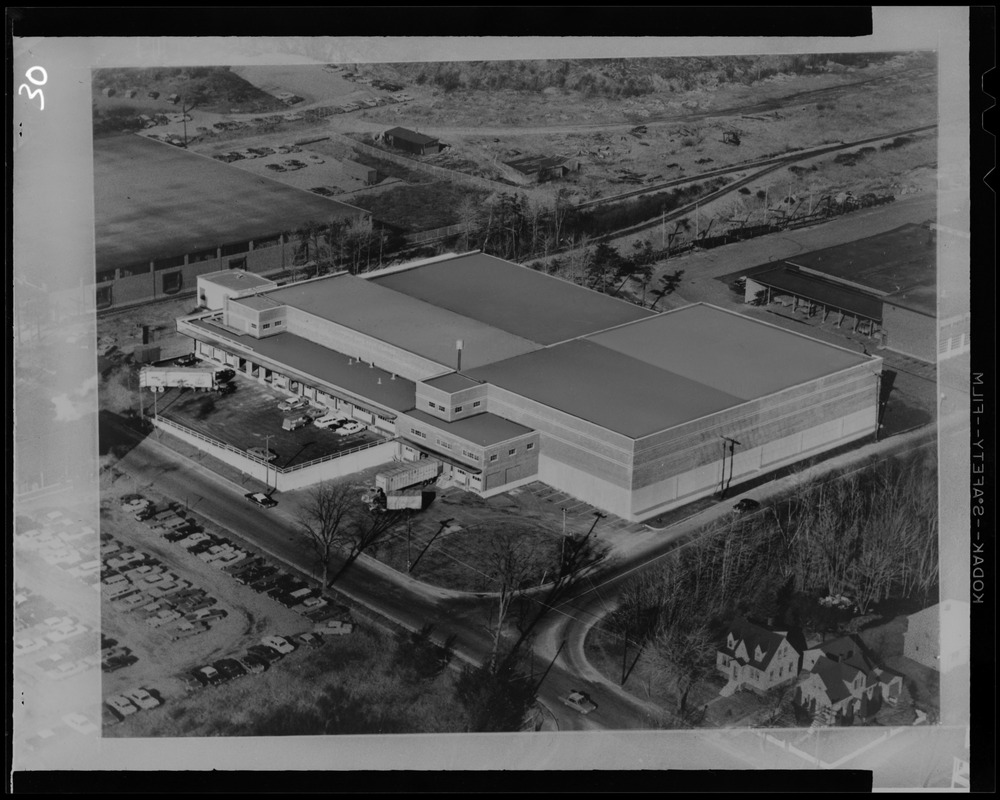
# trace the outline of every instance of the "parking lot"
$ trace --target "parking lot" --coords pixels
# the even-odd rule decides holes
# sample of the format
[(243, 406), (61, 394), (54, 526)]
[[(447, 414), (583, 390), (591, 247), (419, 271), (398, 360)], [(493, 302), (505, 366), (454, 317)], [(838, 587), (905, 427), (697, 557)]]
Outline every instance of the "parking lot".
[(157, 726), (151, 715), (170, 715), (170, 704), (205, 689), (240, 678), (251, 680), (264, 671), (281, 669), (280, 661), (295, 651), (328, 646), (339, 635), (354, 632), (349, 610), (323, 595), (314, 582), (298, 574), (236, 537), (148, 490), (138, 496), (115, 484), (103, 492), (101, 536), (102, 565), (100, 585), (103, 601), (101, 655), (103, 670), (104, 724), (108, 735), (133, 736), (135, 727)]
[[(335, 430), (318, 428), (310, 423), (294, 431), (283, 430), (282, 423), (285, 417), (298, 414), (279, 411), (278, 404), (289, 394), (238, 375), (234, 380), (238, 390), (225, 396), (215, 393), (201, 393), (194, 390), (172, 389), (156, 396), (156, 412), (161, 416), (211, 439), (225, 443), (244, 451), (254, 448), (267, 448), (276, 455), (269, 463), (280, 468), (294, 466), (384, 440), (384, 436), (367, 429), (348, 435), (340, 435)], [(313, 406), (304, 412), (316, 418), (326, 412), (322, 406)], [(147, 394), (145, 402), (152, 402)]]

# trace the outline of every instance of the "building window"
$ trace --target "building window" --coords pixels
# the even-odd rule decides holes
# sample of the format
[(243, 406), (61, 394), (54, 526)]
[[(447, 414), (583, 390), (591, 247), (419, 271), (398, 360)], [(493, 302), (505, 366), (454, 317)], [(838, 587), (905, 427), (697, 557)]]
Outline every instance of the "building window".
[(411, 428), (411, 434), (419, 438), (426, 438), (426, 434), (421, 431), (414, 429)]
[(257, 324), (255, 323), (250, 323), (250, 327), (251, 329), (256, 330), (257, 328)]
[(276, 327), (283, 325), (281, 320), (277, 320), (272, 324)]
[(477, 408), (481, 406), (481, 401), (476, 400), (472, 404), (472, 408)]
[(445, 449), (451, 450), (452, 448), (451, 444), (443, 440), (437, 439), (436, 441), (439, 446)]
[(535, 445), (534, 443), (528, 443), (526, 446), (526, 450), (530, 451), (534, 449)]
[(463, 450), (462, 452), (465, 457), (478, 461), (480, 457), (476, 454), (467, 450)]
[(511, 456), (515, 455), (517, 451), (516, 452), (516, 448), (512, 448), (508, 450), (508, 455)]
[(271, 324), (269, 323), (265, 323), (262, 325), (262, 329), (269, 329), (271, 326)]
[(458, 469), (456, 470), (457, 474), (462, 477), (465, 477), (467, 474), (464, 470)]
[(454, 413), (458, 413), (462, 412), (463, 408), (463, 406), (456, 406), (454, 410)]
[(490, 455), (489, 460), (490, 462), (494, 462), (498, 460), (498, 455), (496, 454), (492, 454), (494, 455)]

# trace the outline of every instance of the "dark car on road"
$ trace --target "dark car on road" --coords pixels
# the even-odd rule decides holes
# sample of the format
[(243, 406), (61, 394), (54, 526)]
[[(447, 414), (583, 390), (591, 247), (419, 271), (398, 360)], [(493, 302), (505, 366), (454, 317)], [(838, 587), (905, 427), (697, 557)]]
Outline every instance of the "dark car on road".
[(754, 512), (760, 509), (761, 505), (758, 501), (748, 498), (743, 498), (733, 506), (733, 513), (736, 515), (742, 515)]
[(272, 566), (265, 565), (256, 568), (240, 575), (236, 579), (241, 583), (247, 585), (251, 584), (268, 577), (277, 572), (277, 568)]
[(278, 502), (262, 492), (252, 492), (246, 494), (245, 498), (250, 501), (263, 508), (272, 508), (276, 506)]

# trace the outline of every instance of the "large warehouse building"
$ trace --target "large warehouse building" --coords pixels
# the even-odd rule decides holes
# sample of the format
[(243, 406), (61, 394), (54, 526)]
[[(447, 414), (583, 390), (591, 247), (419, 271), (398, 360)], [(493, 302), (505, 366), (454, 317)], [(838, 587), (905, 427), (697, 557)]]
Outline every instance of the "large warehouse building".
[(197, 355), (347, 413), (397, 442), (399, 459), (436, 458), (444, 463), (444, 479), (486, 496), (538, 479), (629, 520), (642, 520), (728, 485), (874, 433), (882, 361), (702, 303), (660, 314), (490, 256), (476, 253), (444, 257), (360, 277), (341, 274), (225, 298), (224, 308), (179, 319), (177, 329), (195, 339)]
[(260, 274), (276, 274), (292, 264), (298, 244), (294, 232), (309, 222), (327, 223), (335, 219), (363, 219), (368, 212), (246, 171), (136, 134), (94, 140), (96, 281), (96, 307), (101, 310), (195, 291), (197, 276), (225, 269), (238, 269)]

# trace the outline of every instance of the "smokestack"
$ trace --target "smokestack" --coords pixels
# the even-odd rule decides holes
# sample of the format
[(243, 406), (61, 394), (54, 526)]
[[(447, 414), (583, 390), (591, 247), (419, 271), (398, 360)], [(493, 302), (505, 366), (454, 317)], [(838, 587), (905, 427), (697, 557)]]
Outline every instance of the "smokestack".
[(461, 364), (463, 344), (463, 340), (460, 339), (456, 341), (457, 359), (457, 364), (456, 371), (461, 371)]

